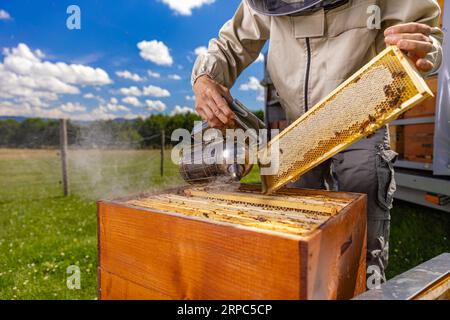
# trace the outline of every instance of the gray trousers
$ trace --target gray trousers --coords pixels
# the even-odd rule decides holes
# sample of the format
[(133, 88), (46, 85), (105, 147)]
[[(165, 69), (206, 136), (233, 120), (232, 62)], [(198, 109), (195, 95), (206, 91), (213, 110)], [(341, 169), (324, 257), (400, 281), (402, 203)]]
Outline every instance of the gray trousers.
[(300, 180), (290, 185), (291, 187), (311, 189), (323, 189), (368, 194), (368, 212), (367, 267), (368, 285), (371, 276), (381, 283), (386, 281), (385, 272), (388, 263), (390, 223), (390, 211), (393, 201), (393, 195), (396, 189), (393, 165), (397, 156), (395, 152), (390, 149), (389, 134), (387, 126), (369, 137), (361, 140), (335, 156), (331, 159), (302, 176)]

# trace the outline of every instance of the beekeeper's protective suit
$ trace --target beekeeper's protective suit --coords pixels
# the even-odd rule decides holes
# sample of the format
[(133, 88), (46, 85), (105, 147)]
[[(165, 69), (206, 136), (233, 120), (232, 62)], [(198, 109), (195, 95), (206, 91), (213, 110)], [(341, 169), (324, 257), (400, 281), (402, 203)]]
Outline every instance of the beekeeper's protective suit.
[[(231, 20), (226, 23), (221, 30), (218, 38), (210, 41), (207, 54), (198, 57), (193, 70), (192, 80), (198, 101), (208, 94), (195, 89), (197, 80), (205, 75), (224, 88), (231, 88), (241, 72), (257, 58), (266, 42), (270, 40), (267, 61), (267, 69), (278, 93), (280, 102), (290, 122), (294, 121), (385, 48), (385, 30), (394, 25), (416, 22), (427, 25), (423, 35), (419, 32), (413, 32), (407, 37), (430, 42), (425, 59), (434, 63), (426, 72), (431, 73), (439, 67), (442, 55), (441, 43), (442, 33), (437, 27), (440, 10), (436, 0), (366, 0), (328, 1), (306, 0), (302, 1), (284, 0), (244, 0)], [(332, 171), (340, 191), (364, 193), (368, 195), (368, 230), (367, 259), (369, 275), (378, 270), (383, 281), (388, 259), (390, 213), (395, 189), (393, 163), (397, 154), (390, 150), (388, 130), (384, 128), (372, 136), (362, 140), (302, 177), (295, 186), (305, 188), (325, 188)], [(209, 118), (208, 110), (198, 110), (202, 117)]]

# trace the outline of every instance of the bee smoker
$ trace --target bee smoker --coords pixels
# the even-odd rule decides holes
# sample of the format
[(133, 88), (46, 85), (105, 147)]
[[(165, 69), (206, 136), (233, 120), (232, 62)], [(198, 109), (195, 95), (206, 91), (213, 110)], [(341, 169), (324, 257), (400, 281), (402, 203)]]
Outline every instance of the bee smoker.
[[(194, 144), (190, 154), (183, 154), (180, 165), (180, 174), (185, 181), (191, 184), (200, 184), (216, 182), (224, 183), (238, 182), (250, 172), (253, 166), (249, 160), (249, 140), (239, 141), (234, 139), (233, 143), (226, 143), (225, 138), (221, 141), (204, 142), (203, 139), (197, 142), (196, 137), (201, 136), (210, 128), (207, 122), (203, 122), (199, 125), (195, 126), (191, 135)], [(229, 106), (235, 115), (236, 128), (246, 131), (253, 128), (253, 133), (265, 128), (265, 124), (241, 103), (235, 99)], [(257, 142), (258, 138), (257, 136), (252, 139)]]

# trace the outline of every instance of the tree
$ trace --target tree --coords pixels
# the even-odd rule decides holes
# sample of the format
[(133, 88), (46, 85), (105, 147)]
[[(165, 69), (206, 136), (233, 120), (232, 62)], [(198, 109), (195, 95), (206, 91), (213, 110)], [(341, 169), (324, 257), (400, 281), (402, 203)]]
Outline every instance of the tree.
[(14, 143), (13, 138), (19, 126), (19, 123), (15, 120), (11, 119), (7, 119), (5, 120), (0, 120), (0, 146), (5, 147), (15, 147)]
[[(164, 129), (167, 138), (166, 140), (167, 144), (171, 144), (170, 138), (174, 130), (183, 128), (191, 132), (196, 121), (201, 121), (200, 117), (194, 113), (172, 115), (156, 114), (145, 119), (127, 120), (102, 120), (86, 123), (67, 122), (68, 138), (68, 144), (86, 148), (136, 148), (140, 147), (155, 148), (160, 146), (161, 140), (160, 132)], [(40, 148), (59, 146), (59, 121), (42, 119), (29, 118), (21, 122), (12, 119), (4, 120), (0, 120), (0, 146), (5, 147)], [(260, 111), (255, 113), (262, 119), (263, 113)]]

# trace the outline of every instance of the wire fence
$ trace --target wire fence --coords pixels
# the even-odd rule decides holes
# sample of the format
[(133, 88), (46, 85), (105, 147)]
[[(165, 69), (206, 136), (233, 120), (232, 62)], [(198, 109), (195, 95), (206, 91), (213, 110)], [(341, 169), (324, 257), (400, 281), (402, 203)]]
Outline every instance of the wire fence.
[[(0, 202), (15, 198), (28, 196), (32, 198), (41, 195), (69, 195), (86, 196), (92, 198), (115, 196), (154, 189), (177, 185), (181, 184), (181, 179), (178, 173), (178, 167), (172, 163), (170, 145), (166, 145), (166, 134), (163, 130), (159, 133), (148, 136), (144, 136), (129, 143), (113, 147), (96, 144), (84, 146), (77, 144), (68, 146), (68, 139), (62, 136), (68, 134), (62, 123), (59, 149), (0, 149), (0, 170), (2, 177), (0, 181)], [(143, 141), (160, 147), (142, 148)], [(43, 137), (36, 137), (35, 141), (41, 141)]]

